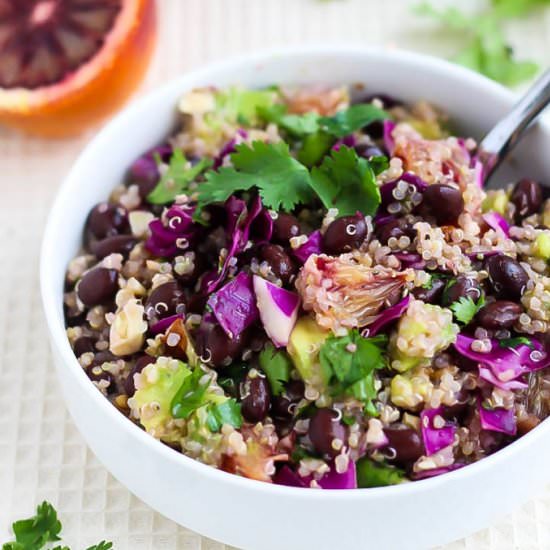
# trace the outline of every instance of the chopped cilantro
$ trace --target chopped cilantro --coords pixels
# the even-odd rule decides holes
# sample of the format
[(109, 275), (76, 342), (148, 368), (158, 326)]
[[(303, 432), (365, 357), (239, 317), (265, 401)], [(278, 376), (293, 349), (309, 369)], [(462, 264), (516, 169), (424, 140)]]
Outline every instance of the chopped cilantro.
[(216, 100), (216, 111), (223, 112), (226, 118), (237, 122), (244, 125), (252, 124), (256, 122), (258, 111), (264, 108), (268, 108), (277, 99), (278, 91), (271, 88), (260, 90), (249, 89), (233, 86), (226, 89), (217, 91), (215, 96)]
[(380, 174), (389, 168), (389, 158), (385, 156), (374, 156), (369, 158), (369, 162), (372, 169), (376, 176)]
[(219, 385), (223, 388), (225, 393), (233, 397), (237, 397), (240, 383), (243, 381), (249, 369), (249, 365), (245, 363), (234, 363), (223, 369), (223, 372), (219, 375), (217, 380)]
[(284, 389), (284, 383), (288, 382), (290, 377), (291, 363), (290, 359), (284, 351), (276, 350), (272, 344), (267, 344), (259, 356), (259, 363), (261, 368), (265, 373), (268, 379), (273, 395), (280, 396)]
[(376, 462), (367, 457), (363, 457), (356, 463), (357, 471), (357, 483), (359, 488), (364, 488), (379, 487), (399, 484), (406, 480), (405, 471), (383, 463)]
[(350, 426), (351, 426), (357, 422), (356, 418), (352, 416), (344, 416), (346, 415), (342, 416), (342, 421), (345, 425)]
[(467, 36), (466, 46), (454, 57), (456, 62), (479, 72), (497, 81), (507, 85), (514, 85), (532, 78), (538, 70), (537, 64), (530, 61), (518, 61), (513, 56), (513, 50), (506, 41), (502, 27), (501, 17), (506, 16), (514, 16), (523, 14), (533, 7), (549, 1), (525, 0), (493, 0), (493, 9), (480, 13), (469, 15), (454, 7), (448, 7), (440, 12), (428, 3), (423, 3), (416, 7), (415, 11), (419, 14), (435, 17), (449, 28), (459, 32), (461, 37)]
[(514, 337), (499, 340), (499, 346), (503, 348), (515, 348), (521, 345), (527, 345), (530, 349), (534, 349), (534, 346), (532, 342), (529, 338), (522, 336)]
[(296, 137), (300, 137), (309, 134), (313, 134), (319, 130), (319, 116), (313, 112), (306, 113), (302, 115), (292, 114), (287, 114), (287, 107), (282, 104), (274, 104), (269, 106), (258, 109), (258, 114), (266, 121), (272, 123), (285, 130)]
[(231, 398), (219, 403), (212, 403), (208, 408), (208, 412), (207, 425), (212, 432), (218, 432), (224, 424), (228, 424), (236, 428), (241, 428), (242, 422), (241, 405)]
[(366, 159), (358, 157), (354, 149), (342, 145), (337, 151), (332, 151), (330, 156), (325, 158), (321, 166), (313, 168), (311, 174), (311, 185), (321, 199), (326, 208), (338, 208), (339, 215), (347, 215), (354, 214), (358, 210), (368, 215), (375, 213), (381, 201), (380, 192), (376, 182), (375, 174), (370, 164)]
[(211, 381), (200, 368), (196, 368), (193, 372), (184, 379), (182, 385), (174, 396), (171, 405), (172, 417), (186, 419), (196, 410), (207, 402), (206, 393)]
[[(187, 192), (189, 184), (193, 182), (203, 171), (212, 165), (212, 160), (204, 158), (191, 167), (180, 149), (175, 149), (170, 159), (168, 168), (157, 185), (147, 196), (147, 200), (152, 204), (166, 204), (173, 201), (177, 195)], [(156, 157), (157, 165), (160, 161), (157, 153)]]
[(302, 145), (297, 155), (299, 161), (310, 168), (320, 163), (327, 152), (335, 142), (335, 138), (323, 131), (320, 131), (306, 136), (303, 141)]
[(357, 330), (352, 330), (346, 336), (340, 337), (331, 336), (325, 341), (320, 350), (319, 357), (322, 368), (330, 375), (332, 390), (335, 395), (343, 394), (352, 396), (365, 403), (367, 413), (373, 416), (378, 414), (372, 402), (377, 393), (375, 386), (374, 371), (383, 368), (386, 363), (383, 356), (382, 346), (386, 343), (386, 339), (362, 337)]
[(470, 297), (462, 297), (450, 305), (449, 307), (453, 312), (456, 320), (466, 325), (474, 318), (477, 313), (486, 303), (483, 294), (476, 302)]
[(199, 196), (198, 200), (199, 206), (198, 211), (203, 206), (212, 202), (223, 202), (236, 192), (248, 190), (253, 187), (257, 188), (265, 206), (277, 211), (281, 210), (290, 211), (298, 204), (307, 202), (311, 199), (310, 176), (307, 168), (291, 156), (288, 145), (283, 142), (271, 144), (257, 141), (249, 145), (243, 143), (236, 147), (236, 152), (231, 155), (232, 168), (226, 167), (222, 168), (218, 171), (211, 171), (207, 173), (205, 183), (201, 184), (198, 190)]
[(338, 138), (342, 138), (374, 122), (389, 119), (390, 115), (385, 111), (369, 103), (364, 103), (355, 105), (340, 111), (330, 117), (320, 117), (319, 122), (320, 128)]

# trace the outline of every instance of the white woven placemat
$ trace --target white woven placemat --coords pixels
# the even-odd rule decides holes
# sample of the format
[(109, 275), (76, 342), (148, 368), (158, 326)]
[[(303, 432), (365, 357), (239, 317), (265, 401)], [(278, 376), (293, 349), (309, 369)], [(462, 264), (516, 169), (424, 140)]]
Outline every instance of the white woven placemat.
[[(37, 503), (46, 498), (56, 506), (63, 522), (64, 542), (77, 550), (103, 539), (112, 540), (117, 550), (175, 549), (196, 550), (220, 550), (226, 547), (175, 525), (142, 503), (109, 475), (87, 448), (65, 410), (51, 361), (39, 295), (38, 256), (44, 221), (58, 185), (91, 134), (76, 140), (51, 142), (23, 137), (0, 129), (0, 289), (0, 401), (3, 405), (0, 417), (0, 543), (8, 540), (11, 521), (32, 514)], [(341, 42), (395, 46), (446, 55), (454, 51), (451, 37), (434, 33), (432, 23), (411, 17), (407, 0), (334, 0), (330, 2), (312, 0), (159, 0), (159, 36), (156, 57), (140, 94), (189, 69), (209, 61), (260, 48), (307, 43)], [(539, 496), (491, 528), (448, 546), (445, 550), (526, 550), (550, 548), (550, 487)], [(513, 25), (510, 30), (518, 53), (547, 64), (550, 47), (550, 14), (546, 13)]]

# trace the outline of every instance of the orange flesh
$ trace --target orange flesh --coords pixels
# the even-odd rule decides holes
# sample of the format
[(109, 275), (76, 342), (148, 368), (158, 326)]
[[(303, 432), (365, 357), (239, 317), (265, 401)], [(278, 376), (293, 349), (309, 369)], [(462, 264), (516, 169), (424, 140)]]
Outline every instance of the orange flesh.
[[(145, 74), (155, 44), (156, 12), (153, 0), (126, 0), (139, 3), (134, 20), (129, 28), (121, 29), (124, 34), (114, 47), (104, 67), (93, 68), (98, 56), (93, 58), (83, 66), (84, 71), (90, 69), (92, 77), (81, 86), (71, 86), (69, 81), (75, 77), (71, 76), (51, 87), (41, 88), (31, 91), (34, 96), (44, 95), (44, 102), (34, 102), (25, 107), (3, 104), (0, 100), (0, 123), (37, 135), (48, 137), (65, 137), (75, 135), (109, 115), (124, 103), (140, 82)], [(59, 93), (48, 94), (48, 90), (54, 88), (59, 89)], [(67, 92), (63, 94), (63, 88), (66, 84)]]

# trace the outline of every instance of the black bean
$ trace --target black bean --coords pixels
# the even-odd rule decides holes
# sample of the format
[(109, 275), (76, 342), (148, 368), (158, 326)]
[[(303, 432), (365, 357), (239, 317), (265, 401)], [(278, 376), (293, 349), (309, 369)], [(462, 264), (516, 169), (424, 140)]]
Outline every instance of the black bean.
[(323, 251), (331, 255), (338, 255), (342, 253), (348, 252), (359, 247), (363, 242), (367, 236), (368, 230), (366, 223), (362, 215), (358, 214), (353, 216), (346, 216), (335, 219), (328, 227), (323, 237)]
[(515, 217), (516, 223), (520, 223), (522, 219), (540, 211), (543, 201), (543, 194), (541, 186), (538, 182), (528, 179), (523, 179), (515, 185), (510, 198), (511, 202), (516, 206)]
[(122, 254), (124, 258), (127, 258), (130, 252), (137, 242), (136, 238), (130, 235), (116, 235), (111, 237), (107, 237), (99, 241), (97, 241), (91, 244), (91, 249), (94, 255), (99, 259), (101, 259), (111, 254), (116, 253)]
[(82, 354), (96, 351), (95, 350), (95, 341), (90, 337), (82, 336), (75, 340), (73, 345), (73, 349), (74, 353), (77, 358), (81, 356)]
[(487, 430), (481, 430), (479, 434), (479, 440), (481, 448), (488, 454), (490, 454), (497, 450), (502, 446), (504, 438), (504, 434), (493, 431)]
[(362, 99), (361, 103), (370, 103), (374, 100), (377, 100), (381, 102), (384, 109), (391, 109), (395, 107), (403, 104), (402, 101), (388, 94), (384, 93), (374, 93), (367, 96)]
[(446, 419), (455, 422), (462, 422), (467, 414), (471, 412), (470, 399), (470, 393), (462, 388), (456, 395), (456, 403), (450, 406), (443, 407), (442, 416)]
[(92, 235), (97, 239), (103, 239), (107, 237), (117, 235), (124, 232), (128, 227), (128, 223), (127, 214), (124, 208), (104, 202), (97, 205), (91, 210), (86, 223), (86, 232)]
[(83, 304), (90, 307), (110, 302), (114, 297), (118, 289), (118, 273), (116, 270), (99, 267), (91, 270), (84, 274), (77, 286), (77, 295)]
[(513, 327), (519, 319), (520, 316), (523, 310), (520, 304), (510, 301), (502, 300), (498, 300), (483, 307), (477, 314), (477, 321), (484, 328), (497, 330), (500, 329), (507, 329)]
[(185, 298), (183, 290), (179, 286), (178, 281), (170, 281), (155, 288), (148, 297), (145, 303), (145, 314), (150, 321), (155, 321), (183, 311), (185, 307)]
[(292, 412), (289, 408), (300, 401), (303, 397), (305, 388), (303, 381), (290, 381), (281, 395), (272, 398), (272, 409), (274, 416), (282, 418), (288, 418), (293, 417)]
[(119, 358), (109, 351), (106, 350), (96, 353), (92, 362), (92, 365), (100, 366), (106, 362), (113, 362), (118, 360)]
[(345, 426), (341, 423), (339, 418), (340, 414), (333, 409), (326, 408), (322, 408), (317, 410), (310, 420), (308, 432), (309, 437), (316, 451), (321, 454), (334, 457), (341, 451), (333, 446), (333, 440), (338, 439), (346, 446), (347, 431)]
[(378, 146), (369, 144), (360, 144), (354, 147), (354, 148), (358, 156), (369, 159), (373, 157), (385, 156), (385, 154)]
[(196, 337), (196, 348), (203, 361), (216, 368), (218, 368), (229, 365), (233, 360), (241, 354), (248, 341), (248, 332), (244, 332), (233, 338), (229, 338), (221, 326), (217, 324), (209, 324), (200, 327)]
[(415, 236), (415, 231), (411, 225), (402, 219), (395, 219), (381, 225), (378, 225), (375, 231), (375, 235), (382, 244), (386, 245), (391, 237), (398, 239), (401, 237), (407, 236), (412, 240)]
[(446, 283), (445, 279), (439, 278), (432, 278), (430, 288), (415, 287), (411, 292), (413, 296), (417, 299), (430, 304), (437, 304), (440, 302)]
[(459, 301), (461, 297), (470, 298), (475, 302), (478, 301), (482, 293), (481, 288), (477, 280), (463, 275), (461, 275), (454, 280), (450, 282), (443, 292), (443, 297), (442, 302), (444, 306), (448, 306), (455, 302)]
[(280, 245), (268, 244), (261, 248), (261, 258), (268, 263), (273, 274), (280, 279), (285, 284), (289, 284), (296, 275), (298, 270), (296, 265), (292, 259), (284, 250)]
[(515, 260), (508, 256), (502, 255), (495, 255), (486, 259), (484, 268), (488, 271), (490, 280), (493, 288), (500, 297), (512, 299), (519, 299), (524, 292), (528, 279), (528, 275), (522, 266)]
[(443, 184), (433, 184), (428, 186), (423, 193), (422, 204), (436, 220), (438, 225), (456, 225), (458, 219), (464, 208), (464, 200), (460, 190), (449, 185)]
[(252, 423), (260, 422), (267, 416), (270, 405), (270, 396), (268, 380), (265, 377), (257, 375), (253, 377), (249, 375), (241, 385), (241, 396), (242, 398), (241, 409), (244, 419)]
[(280, 212), (274, 221), (273, 226), (273, 239), (279, 243), (288, 246), (290, 238), (300, 235), (300, 224), (296, 217), (290, 214)]
[(141, 372), (148, 364), (154, 363), (156, 359), (149, 355), (141, 355), (136, 361), (130, 371), (124, 383), (124, 387), (126, 394), (130, 397), (134, 395), (136, 389), (134, 382), (134, 375)]
[(385, 453), (391, 461), (395, 462), (401, 465), (405, 465), (414, 462), (424, 454), (424, 447), (421, 436), (417, 431), (405, 426), (399, 426), (395, 427), (389, 427), (384, 429), (384, 433), (388, 439), (388, 444), (385, 449), (390, 450), (390, 453)]

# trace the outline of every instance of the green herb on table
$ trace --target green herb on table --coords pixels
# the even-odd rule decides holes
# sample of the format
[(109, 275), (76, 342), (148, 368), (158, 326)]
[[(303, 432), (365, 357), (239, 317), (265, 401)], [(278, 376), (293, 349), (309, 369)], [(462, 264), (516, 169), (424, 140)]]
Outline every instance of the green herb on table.
[(513, 50), (506, 40), (502, 26), (502, 19), (506, 16), (515, 16), (526, 13), (535, 5), (547, 4), (547, 1), (530, 1), (516, 2), (512, 0), (493, 0), (493, 7), (485, 12), (469, 15), (454, 7), (438, 10), (428, 3), (422, 3), (414, 9), (417, 14), (436, 18), (447, 28), (459, 32), (466, 37), (465, 45), (454, 58), (457, 63), (470, 68), (504, 84), (512, 86), (532, 78), (538, 71), (538, 65), (531, 61), (518, 61), (513, 54)]
[[(58, 519), (56, 509), (49, 503), (45, 501), (37, 506), (36, 514), (31, 518), (15, 521), (12, 525), (12, 529), (15, 536), (15, 541), (4, 543), (1, 550), (39, 550), (44, 547), (49, 543), (59, 541), (59, 537), (62, 527), (61, 523)], [(110, 550), (114, 545), (110, 542), (102, 541), (98, 544), (90, 547), (86, 550)], [(70, 550), (68, 546), (58, 545), (51, 550)]]

